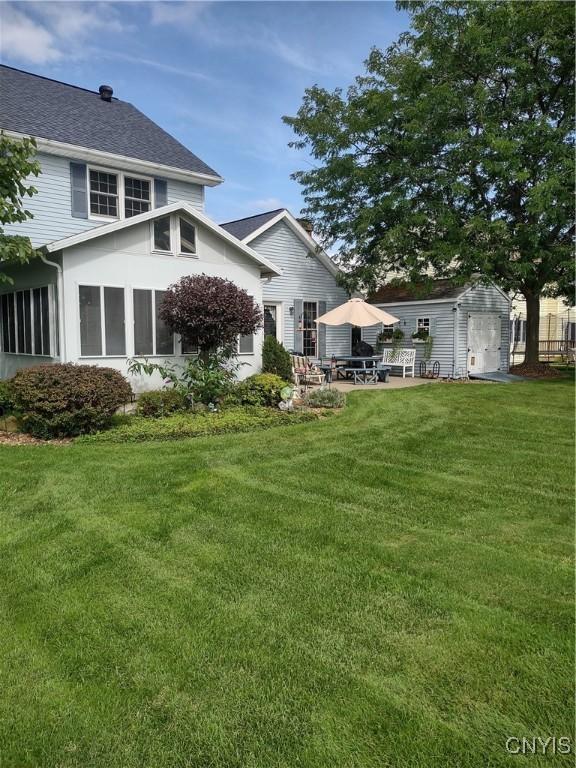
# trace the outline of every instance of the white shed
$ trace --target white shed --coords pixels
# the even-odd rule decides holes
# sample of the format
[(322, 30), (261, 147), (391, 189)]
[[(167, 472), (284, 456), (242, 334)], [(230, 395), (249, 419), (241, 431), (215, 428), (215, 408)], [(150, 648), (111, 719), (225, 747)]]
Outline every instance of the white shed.
[[(400, 321), (392, 327), (401, 329), (404, 336), (400, 343), (401, 348), (416, 348), (416, 372), (423, 357), (424, 341), (413, 335), (424, 336), (428, 333), (433, 339), (431, 362), (439, 361), (441, 377), (456, 377), (500, 371), (507, 372), (509, 366), (510, 300), (505, 292), (492, 283), (471, 283), (456, 286), (450, 280), (435, 280), (420, 287), (388, 285), (382, 287), (370, 296), (368, 301), (398, 317)], [(382, 329), (381, 325), (363, 329), (362, 339), (374, 346)], [(383, 346), (392, 345), (392, 341), (386, 341)]]

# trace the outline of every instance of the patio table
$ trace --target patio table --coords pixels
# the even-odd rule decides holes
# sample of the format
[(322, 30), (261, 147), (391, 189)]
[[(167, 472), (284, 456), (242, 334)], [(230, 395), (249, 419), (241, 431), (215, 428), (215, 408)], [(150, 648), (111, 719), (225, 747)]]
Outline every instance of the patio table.
[(336, 363), (333, 359), (328, 363), (321, 361), (319, 367), (325, 372), (325, 382), (331, 383), (334, 369), (337, 375), (343, 373), (346, 379), (352, 378), (355, 385), (360, 377), (366, 383), (378, 383), (380, 377), (380, 373), (391, 370), (389, 366), (384, 366), (378, 365), (381, 361), (381, 356), (335, 356)]

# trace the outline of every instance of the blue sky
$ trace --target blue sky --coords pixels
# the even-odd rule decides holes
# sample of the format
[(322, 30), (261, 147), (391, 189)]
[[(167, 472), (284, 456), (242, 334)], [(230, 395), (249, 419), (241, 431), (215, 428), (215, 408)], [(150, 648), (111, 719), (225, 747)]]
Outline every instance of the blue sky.
[(363, 63), (372, 46), (387, 47), (408, 25), (407, 15), (396, 11), (393, 2), (154, 2), (85, 3), (45, 2), (0, 2), (0, 54), (3, 63), (94, 90), (103, 82), (113, 86), (115, 95), (134, 104), (224, 176), (226, 182), (207, 192), (207, 213), (220, 222), (283, 206), (298, 214), (303, 203), (298, 185), (290, 179), (290, 173), (309, 163), (307, 156), (286, 146), (294, 135), (281, 121), (282, 114), (295, 114), (307, 86), (346, 87), (364, 68)]

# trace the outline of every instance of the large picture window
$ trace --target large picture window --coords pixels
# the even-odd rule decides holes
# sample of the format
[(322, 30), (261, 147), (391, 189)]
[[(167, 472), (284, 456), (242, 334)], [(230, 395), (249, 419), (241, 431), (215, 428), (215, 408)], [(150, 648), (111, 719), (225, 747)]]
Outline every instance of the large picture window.
[(44, 287), (8, 293), (0, 296), (0, 330), (1, 348), (2, 352), (43, 356), (51, 356), (50, 342), (51, 338), (50, 321), (49, 288)]
[(79, 286), (79, 293), (80, 337), (81, 356), (86, 357), (111, 356), (122, 356), (126, 355), (124, 289), (117, 287), (87, 286)]
[(160, 317), (158, 311), (166, 292), (146, 289), (134, 289), (133, 293), (134, 315), (134, 352), (135, 356), (163, 355), (170, 356), (174, 354), (174, 336), (168, 327)]
[(302, 327), (303, 341), (303, 352), (304, 356), (317, 357), (317, 327), (315, 321), (318, 316), (318, 307), (317, 302), (309, 302), (303, 301)]

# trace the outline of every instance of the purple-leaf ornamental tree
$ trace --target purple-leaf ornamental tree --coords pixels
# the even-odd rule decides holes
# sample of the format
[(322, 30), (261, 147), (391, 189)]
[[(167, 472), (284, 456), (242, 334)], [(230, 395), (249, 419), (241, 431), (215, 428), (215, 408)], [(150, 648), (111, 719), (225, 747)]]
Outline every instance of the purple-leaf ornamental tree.
[(263, 321), (262, 312), (249, 294), (229, 280), (203, 274), (182, 277), (178, 282), (170, 286), (159, 310), (160, 316), (173, 332), (178, 334), (190, 344), (198, 346), (201, 357), (205, 359), (217, 350), (231, 350), (235, 348), (238, 336), (252, 334), (262, 327)]

